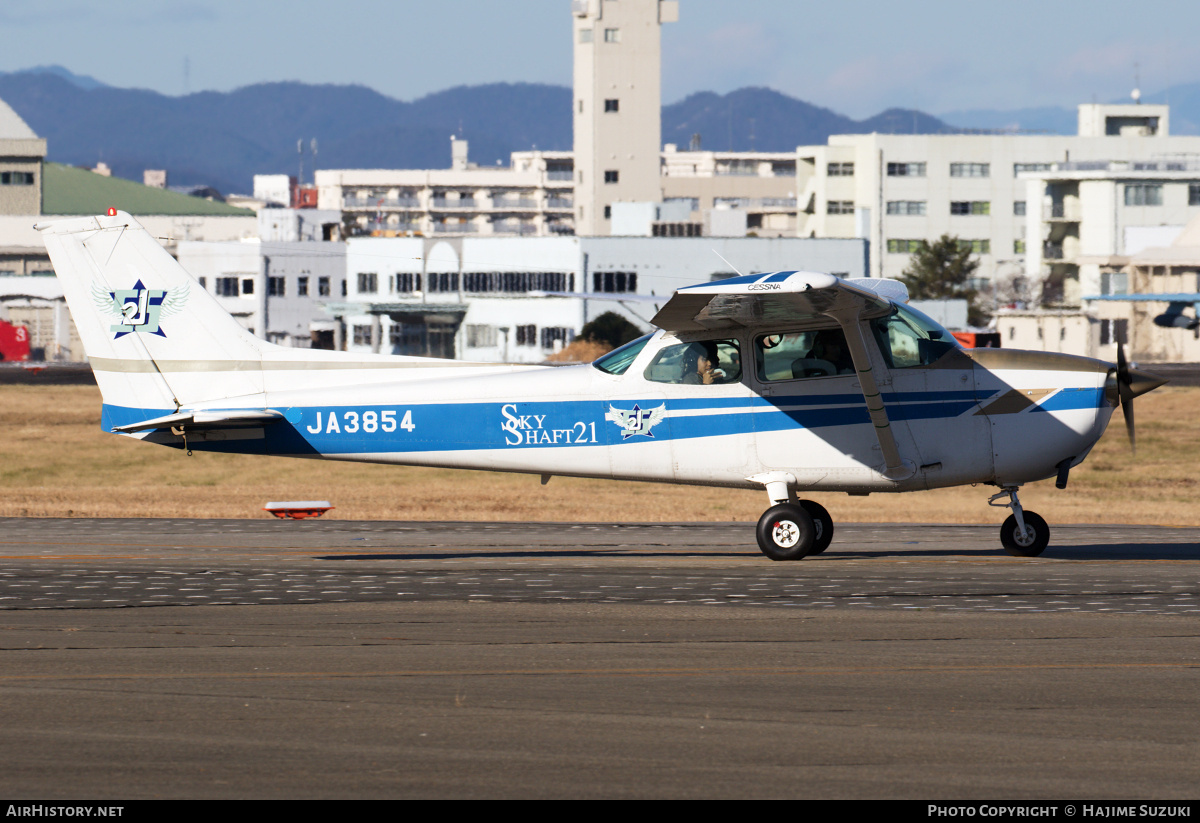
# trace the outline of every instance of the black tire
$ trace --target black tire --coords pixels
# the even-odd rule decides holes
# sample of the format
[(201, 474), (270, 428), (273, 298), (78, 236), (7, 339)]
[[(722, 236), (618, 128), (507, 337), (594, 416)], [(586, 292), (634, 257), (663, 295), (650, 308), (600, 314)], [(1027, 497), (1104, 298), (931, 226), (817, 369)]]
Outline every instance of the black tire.
[(1006, 552), (1011, 555), (1021, 557), (1035, 557), (1041, 555), (1049, 543), (1050, 531), (1048, 525), (1044, 519), (1034, 512), (1024, 511), (1023, 516), (1026, 527), (1026, 535), (1019, 534), (1015, 515), (1010, 515), (1005, 521), (1001, 529), (1001, 542)]
[(757, 528), (757, 538), (760, 548), (770, 559), (778, 561), (800, 560), (811, 552), (815, 539), (816, 530), (811, 516), (799, 505), (787, 503), (774, 506), (766, 511), (759, 521)]
[(813, 548), (809, 551), (809, 555), (819, 554), (825, 551), (832, 541), (834, 530), (834, 523), (831, 516), (823, 506), (811, 500), (799, 500), (799, 504), (810, 516), (814, 522), (815, 534)]

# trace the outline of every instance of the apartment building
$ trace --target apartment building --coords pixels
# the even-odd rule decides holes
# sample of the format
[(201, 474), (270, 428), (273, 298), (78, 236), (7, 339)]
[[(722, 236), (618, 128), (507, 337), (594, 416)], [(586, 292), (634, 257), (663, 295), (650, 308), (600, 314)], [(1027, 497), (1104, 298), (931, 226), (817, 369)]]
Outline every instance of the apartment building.
[(343, 229), (347, 236), (399, 237), (420, 235), (551, 236), (575, 233), (571, 152), (513, 152), (509, 167), (480, 167), (468, 160), (468, 140), (452, 140), (452, 166), (447, 170), (379, 169), (319, 170), (315, 174), (319, 210), (338, 210), (343, 216)]
[[(1077, 134), (1067, 136), (1013, 133), (932, 135), (871, 134), (830, 136), (826, 145), (800, 147), (797, 151), (798, 235), (814, 237), (864, 237), (872, 246), (871, 276), (898, 277), (918, 244), (950, 233), (978, 254), (980, 286), (1027, 275), (1026, 255), (1030, 245), (1042, 248), (1044, 226), (1031, 226), (1030, 211), (1040, 216), (1047, 193), (1034, 192), (1029, 177), (1074, 163), (1145, 162), (1200, 155), (1200, 137), (1171, 137), (1167, 105), (1116, 105), (1079, 105)], [(1065, 295), (1079, 295), (1078, 285), (1065, 282), (1060, 291)], [(1031, 273), (1039, 278), (1052, 273), (1040, 270)]]
[(1026, 247), (1025, 276), (1031, 284), (1042, 283), (1043, 301), (1078, 307), (1082, 295), (1111, 294), (1127, 289), (1128, 283), (1122, 273), (1131, 256), (1148, 247), (1169, 245), (1200, 212), (1200, 144), (1195, 155), (1090, 162), (1075, 161), (1052, 164), (1048, 170), (1022, 173), (1027, 202), (1025, 236), (1040, 239)]

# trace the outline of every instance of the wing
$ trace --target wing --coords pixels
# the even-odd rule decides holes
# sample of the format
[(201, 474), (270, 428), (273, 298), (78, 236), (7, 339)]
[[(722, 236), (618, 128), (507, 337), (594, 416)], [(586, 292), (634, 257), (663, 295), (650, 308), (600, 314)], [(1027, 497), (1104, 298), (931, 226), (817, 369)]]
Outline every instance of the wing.
[(1190, 306), (1200, 301), (1200, 293), (1136, 293), (1134, 294), (1104, 295), (1088, 295), (1080, 298), (1085, 301), (1147, 302), (1155, 302), (1180, 303)]
[(673, 331), (700, 331), (762, 326), (807, 319), (845, 310), (858, 311), (865, 317), (880, 316), (890, 311), (893, 302), (908, 302), (907, 288), (899, 281), (877, 278), (860, 278), (845, 280), (829, 274), (791, 271), (740, 276), (679, 289), (652, 321), (656, 326)]
[(188, 284), (182, 284), (179, 287), (169, 290), (162, 303), (159, 318), (166, 318), (171, 316), (180, 312), (190, 296), (190, 290)]
[(91, 288), (91, 297), (98, 310), (103, 313), (115, 317), (121, 317), (121, 313), (116, 306), (114, 295), (101, 285), (93, 281)]

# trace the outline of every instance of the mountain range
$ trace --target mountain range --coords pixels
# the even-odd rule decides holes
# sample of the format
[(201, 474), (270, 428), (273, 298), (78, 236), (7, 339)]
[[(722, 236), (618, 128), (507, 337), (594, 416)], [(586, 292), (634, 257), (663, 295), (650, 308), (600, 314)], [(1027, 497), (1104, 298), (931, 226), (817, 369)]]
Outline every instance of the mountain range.
[[(90, 167), (103, 160), (118, 176), (140, 181), (144, 168), (166, 168), (172, 185), (209, 185), (223, 192), (250, 192), (254, 173), (297, 173), (301, 160), (309, 181), (314, 163), (310, 141), (317, 139), (316, 164), (321, 168), (449, 168), (451, 134), (469, 140), (471, 160), (481, 165), (506, 164), (512, 150), (569, 150), (572, 144), (571, 89), (563, 86), (502, 83), (451, 88), (405, 103), (360, 85), (319, 85), (289, 82), (255, 84), (228, 92), (202, 92), (176, 97), (145, 90), (116, 88), (56, 66), (0, 74), (0, 95), (48, 144), (48, 160)], [(1023, 129), (1074, 133), (1075, 112), (1059, 108), (958, 111), (936, 117), (916, 110), (890, 109), (866, 120), (856, 120), (764, 87), (749, 87), (722, 95), (701, 91), (662, 108), (662, 141), (688, 148), (695, 136), (704, 149), (746, 151), (793, 151), (797, 145), (818, 144), (837, 133), (951, 133), (967, 129)], [(1146, 101), (1168, 98), (1172, 105), (1172, 134), (1200, 134), (1200, 84), (1174, 87)]]

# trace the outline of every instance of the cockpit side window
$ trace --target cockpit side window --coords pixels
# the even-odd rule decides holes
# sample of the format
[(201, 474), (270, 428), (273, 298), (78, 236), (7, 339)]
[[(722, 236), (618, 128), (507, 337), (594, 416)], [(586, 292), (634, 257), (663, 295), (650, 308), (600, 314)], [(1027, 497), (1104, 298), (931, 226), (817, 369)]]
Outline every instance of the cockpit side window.
[(756, 337), (754, 343), (756, 359), (757, 376), (761, 382), (765, 382), (853, 374), (854, 368), (844, 335), (840, 327), (802, 332), (766, 334)]
[(667, 346), (658, 353), (645, 371), (645, 378), (652, 382), (691, 385), (707, 385), (737, 383), (741, 377), (741, 356), (737, 339), (722, 339), (701, 341)]
[(929, 365), (950, 351), (961, 347), (952, 335), (929, 317), (906, 306), (896, 305), (894, 313), (871, 322), (871, 327), (883, 357), (890, 369), (901, 369)]

